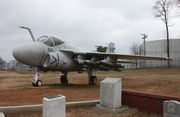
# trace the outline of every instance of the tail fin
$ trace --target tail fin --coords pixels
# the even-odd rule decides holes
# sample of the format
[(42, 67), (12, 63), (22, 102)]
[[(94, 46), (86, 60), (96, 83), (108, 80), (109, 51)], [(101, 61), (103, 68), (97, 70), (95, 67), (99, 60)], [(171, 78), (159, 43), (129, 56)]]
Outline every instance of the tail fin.
[(106, 51), (106, 53), (114, 53), (115, 48), (115, 44), (112, 42), (110, 42)]

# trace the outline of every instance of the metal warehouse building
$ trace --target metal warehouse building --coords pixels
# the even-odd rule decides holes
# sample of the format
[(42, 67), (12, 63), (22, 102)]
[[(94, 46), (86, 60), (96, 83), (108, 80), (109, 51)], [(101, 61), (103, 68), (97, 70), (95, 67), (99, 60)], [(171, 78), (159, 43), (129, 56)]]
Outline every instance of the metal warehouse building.
[[(167, 46), (167, 40), (165, 39), (159, 39), (161, 40), (147, 41), (145, 43), (146, 50), (146, 55), (154, 56), (167, 57), (167, 49), (166, 44)], [(174, 59), (172, 60), (174, 61), (169, 62), (171, 63), (171, 67), (180, 67), (180, 39), (170, 39), (170, 46), (169, 44), (170, 52), (170, 58)], [(149, 67), (167, 67), (167, 61), (150, 61), (146, 60), (144, 64), (144, 61), (140, 61), (140, 67), (144, 67), (142, 66)], [(144, 55), (144, 44), (141, 44), (140, 47), (142, 51), (139, 53), (142, 55)]]

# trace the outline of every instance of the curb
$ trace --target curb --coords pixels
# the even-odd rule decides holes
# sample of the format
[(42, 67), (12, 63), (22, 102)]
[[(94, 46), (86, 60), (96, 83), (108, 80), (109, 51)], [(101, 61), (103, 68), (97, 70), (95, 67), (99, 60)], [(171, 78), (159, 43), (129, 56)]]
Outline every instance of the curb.
[[(37, 105), (33, 105), (19, 106), (14, 106), (0, 107), (0, 113), (2, 112), (6, 114), (10, 114), (25, 113), (33, 113), (42, 112), (43, 105), (41, 104)], [(86, 107), (90, 107), (95, 106), (95, 105), (100, 103), (100, 100), (94, 100), (90, 101), (86, 101), (72, 102), (67, 102), (66, 105), (66, 109), (69, 108), (73, 108)]]

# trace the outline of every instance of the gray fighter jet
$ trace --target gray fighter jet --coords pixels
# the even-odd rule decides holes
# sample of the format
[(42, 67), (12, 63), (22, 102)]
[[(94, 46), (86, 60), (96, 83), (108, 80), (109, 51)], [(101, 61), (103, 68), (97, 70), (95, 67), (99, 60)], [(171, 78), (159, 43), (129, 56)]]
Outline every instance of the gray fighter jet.
[[(32, 66), (35, 68), (34, 77), (31, 81), (33, 86), (40, 86), (42, 85), (42, 81), (40, 79), (44, 72), (51, 71), (61, 71), (63, 75), (60, 78), (60, 82), (63, 84), (68, 84), (67, 73), (71, 71), (76, 71), (81, 72), (86, 70), (88, 74), (89, 81), (89, 85), (95, 85), (97, 82), (97, 77), (92, 75), (92, 71), (95, 70), (101, 70), (108, 71), (110, 70), (121, 71), (125, 68), (120, 64), (124, 62), (121, 60), (168, 60), (164, 57), (140, 56), (130, 55), (126, 55), (122, 54), (114, 53), (115, 47), (114, 48), (114, 43), (110, 43), (108, 46), (106, 53), (94, 52), (88, 51), (86, 50), (71, 44), (72, 43), (67, 42), (61, 38), (54, 36), (42, 36), (36, 40), (35, 39), (30, 29), (26, 27), (20, 27), (28, 30), (33, 40), (33, 42), (28, 43), (21, 45), (20, 45), (13, 50), (13, 55), (16, 60), (22, 63), (27, 65)], [(39, 74), (38, 71), (42, 71), (42, 74)]]

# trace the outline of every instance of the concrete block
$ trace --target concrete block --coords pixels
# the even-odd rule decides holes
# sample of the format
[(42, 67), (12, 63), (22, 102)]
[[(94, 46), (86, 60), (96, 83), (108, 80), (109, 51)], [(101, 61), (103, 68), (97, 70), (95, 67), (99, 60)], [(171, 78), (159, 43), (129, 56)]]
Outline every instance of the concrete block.
[(163, 104), (163, 117), (180, 117), (180, 102), (172, 100), (166, 100), (168, 101), (164, 101)]
[(122, 85), (121, 78), (107, 78), (102, 81), (101, 80), (100, 87), (100, 104), (98, 104), (97, 103), (96, 108), (100, 109), (114, 113), (116, 113), (120, 112), (125, 109), (122, 109), (121, 106)]
[(0, 117), (5, 117), (4, 114), (5, 113), (0, 112)]
[(51, 96), (43, 98), (43, 117), (65, 117), (66, 115), (66, 106), (65, 108), (66, 104), (66, 97), (61, 95), (57, 95), (55, 96)]
[(100, 105), (102, 105), (109, 108), (113, 109), (117, 109), (121, 107), (121, 103), (122, 85), (121, 78), (108, 78), (104, 79), (102, 82), (101, 80), (100, 87)]

